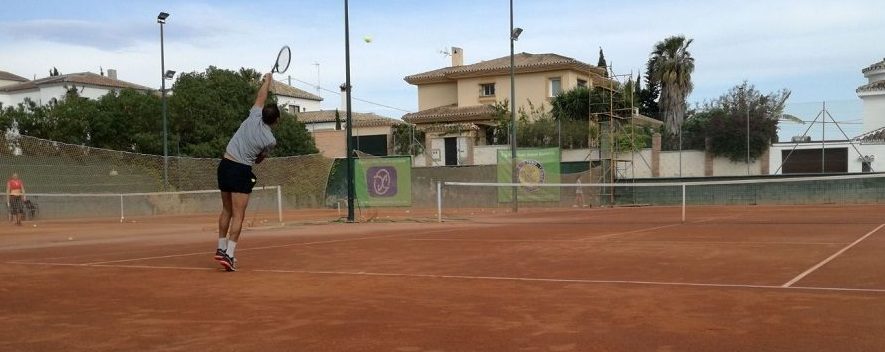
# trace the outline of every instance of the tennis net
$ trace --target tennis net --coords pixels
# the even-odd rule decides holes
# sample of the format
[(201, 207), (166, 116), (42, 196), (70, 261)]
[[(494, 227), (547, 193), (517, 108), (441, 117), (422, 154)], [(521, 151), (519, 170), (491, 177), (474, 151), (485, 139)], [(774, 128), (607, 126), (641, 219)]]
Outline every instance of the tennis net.
[[(875, 222), (885, 218), (885, 174), (857, 174), (828, 176), (770, 176), (765, 178), (671, 182), (633, 181), (610, 183), (545, 183), (541, 184), (505, 183), (442, 182), (438, 184), (437, 210), (439, 220), (510, 218), (510, 220), (588, 222), (652, 222), (731, 221), (780, 223), (851, 222)], [(514, 216), (513, 188), (517, 190), (519, 216)], [(876, 209), (876, 205), (883, 205), (882, 212)]]
[[(119, 218), (120, 222), (135, 218), (165, 216), (218, 214), (221, 209), (220, 190), (198, 190), (192, 191), (130, 193), (42, 193), (28, 194), (28, 200), (34, 212), (28, 216), (41, 220), (80, 218)], [(282, 222), (282, 190), (280, 186), (254, 187), (250, 197), (246, 217), (259, 218), (263, 222)]]

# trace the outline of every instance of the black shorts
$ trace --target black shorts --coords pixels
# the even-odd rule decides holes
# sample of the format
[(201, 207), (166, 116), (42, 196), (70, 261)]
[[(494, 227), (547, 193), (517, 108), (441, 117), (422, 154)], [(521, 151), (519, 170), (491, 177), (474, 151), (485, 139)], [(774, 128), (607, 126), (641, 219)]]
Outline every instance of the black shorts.
[(24, 209), (23, 205), (22, 196), (9, 196), (9, 201), (10, 213), (13, 214), (22, 214), (24, 213)]
[(223, 192), (230, 192), (250, 194), (257, 181), (256, 177), (252, 172), (252, 167), (248, 165), (242, 164), (226, 159), (222, 159), (218, 167), (217, 174), (217, 180), (219, 189)]

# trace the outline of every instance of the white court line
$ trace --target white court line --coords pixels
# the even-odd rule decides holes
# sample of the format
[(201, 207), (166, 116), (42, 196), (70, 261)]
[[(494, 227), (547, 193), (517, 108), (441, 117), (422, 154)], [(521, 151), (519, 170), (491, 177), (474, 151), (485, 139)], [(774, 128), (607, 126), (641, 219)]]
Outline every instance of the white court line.
[[(246, 251), (279, 248), (320, 244), (356, 241), (388, 238), (393, 237), (415, 235), (412, 233), (401, 233), (391, 235), (362, 237), (332, 240), (309, 242), (302, 242), (267, 246), (243, 248), (238, 251)], [(203, 251), (199, 252), (157, 256), (125, 259), (118, 260), (83, 263), (85, 265), (110, 264), (145, 260), (170, 258), (200, 255), (206, 255), (214, 252)], [(428, 231), (421, 233), (424, 234), (452, 231), (455, 229), (445, 229), (438, 231)]]
[(643, 232), (672, 227), (683, 225), (680, 223), (676, 224), (672, 224), (640, 229), (623, 232), (613, 233), (597, 236), (591, 236), (580, 240), (584, 241), (591, 241), (623, 235)]
[[(868, 293), (885, 293), (885, 289), (843, 288), (833, 287), (815, 287), (795, 286), (791, 287), (768, 285), (729, 284), (650, 281), (616, 280), (564, 279), (516, 277), (482, 276), (422, 274), (385, 273), (365, 272), (329, 271), (283, 270), (258, 269), (245, 270), (239, 272), (277, 273), (282, 274), (329, 275), (353, 276), (388, 277), (441, 279), (504, 281), (559, 283), (600, 284), (640, 285), (653, 286), (673, 286), (696, 287), (765, 289), (774, 290), (803, 290)], [(95, 267), (141, 269), (153, 270), (158, 269), (189, 270), (204, 271), (217, 269), (202, 267), (158, 266), (137, 265), (91, 264), (43, 263), (17, 262), (6, 262), (6, 264), (25, 265), (56, 266), (81, 267), (86, 268)]]
[(542, 282), (555, 283), (607, 284), (643, 285), (656, 286), (677, 286), (700, 287), (727, 288), (780, 289), (794, 289), (828, 291), (844, 291), (885, 293), (885, 289), (861, 289), (839, 288), (809, 287), (788, 287), (768, 285), (725, 284), (705, 283), (670, 282), (646, 281), (618, 280), (563, 279), (541, 278), (511, 277), (485, 276), (451, 275), (418, 274), (385, 273), (363, 272), (316, 271), (283, 270), (256, 269), (252, 272), (287, 273), (318, 275), (341, 275), (360, 276), (393, 277), (422, 278), (445, 279), (479, 280), (500, 281)]
[(488, 242), (492, 243), (503, 242), (505, 243), (510, 242), (582, 242), (595, 243), (593, 242), (606, 243), (651, 244), (673, 244), (696, 245), (796, 245), (845, 245), (845, 242), (801, 242), (767, 241), (700, 241), (654, 240), (637, 240), (633, 241), (625, 240), (609, 240), (577, 239), (466, 239), (444, 238), (416, 238), (414, 239), (403, 239), (407, 241), (429, 241), (452, 242)]
[(51, 266), (83, 267), (95, 267), (118, 268), (154, 269), (163, 269), (186, 270), (219, 270), (220, 268), (195, 267), (173, 266), (158, 266), (136, 265), (91, 264), (63, 263), (35, 262), (28, 262), (10, 261), (5, 264), (26, 265)]
[(874, 229), (853, 242), (832, 255), (794, 278), (781, 286), (786, 287), (791, 287), (795, 283), (801, 280), (805, 277), (831, 261), (846, 251), (870, 236), (885, 226), (885, 222)]

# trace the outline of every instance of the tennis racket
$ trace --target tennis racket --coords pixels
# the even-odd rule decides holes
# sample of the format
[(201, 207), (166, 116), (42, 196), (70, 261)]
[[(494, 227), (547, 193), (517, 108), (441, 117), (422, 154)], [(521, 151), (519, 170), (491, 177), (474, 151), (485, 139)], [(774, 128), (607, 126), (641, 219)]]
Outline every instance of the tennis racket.
[(291, 59), (291, 51), (289, 46), (283, 46), (280, 50), (277, 56), (276, 60), (272, 69), (270, 73), (283, 73), (287, 71), (290, 65)]

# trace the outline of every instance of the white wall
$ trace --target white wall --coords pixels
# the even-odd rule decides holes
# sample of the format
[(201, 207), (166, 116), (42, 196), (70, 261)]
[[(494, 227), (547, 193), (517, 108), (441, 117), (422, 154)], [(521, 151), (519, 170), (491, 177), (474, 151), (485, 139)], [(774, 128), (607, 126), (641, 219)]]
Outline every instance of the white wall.
[(617, 163), (618, 175), (626, 178), (652, 178), (652, 169), (651, 165), (652, 161), (652, 151), (650, 148), (631, 153), (624, 153), (617, 156), (616, 159), (622, 161)]
[(762, 160), (758, 158), (756, 160), (749, 163), (749, 175), (748, 172), (748, 166), (746, 162), (734, 162), (726, 157), (719, 158), (713, 158), (713, 164), (714, 176), (736, 176), (757, 175), (761, 175), (761, 162), (768, 162), (768, 160)]
[(866, 93), (861, 93), (860, 96), (863, 100), (863, 131), (864, 133), (872, 131), (885, 126), (885, 92), (868, 92)]
[[(430, 138), (430, 146), (426, 146), (427, 154), (432, 156), (425, 161), (430, 164), (420, 165), (421, 166), (445, 166), (446, 153), (445, 150), (445, 138), (457, 138), (458, 160), (458, 165), (468, 165), (469, 155), (468, 144), (473, 137), (467, 136), (440, 136), (442, 137)], [(475, 155), (476, 148), (483, 148), (481, 147), (474, 147), (474, 158), (477, 156)], [(434, 158), (434, 154), (439, 157)], [(473, 165), (477, 165), (474, 160)]]
[[(319, 130), (334, 130), (336, 125), (335, 122), (320, 122), (318, 123), (305, 123), (305, 126), (307, 130), (311, 132)], [(342, 130), (345, 128), (346, 124), (342, 123)]]
[(36, 89), (32, 90), (28, 90), (12, 92), (8, 94), (0, 94), (0, 101), (6, 106), (14, 106), (25, 101), (26, 97), (27, 98), (41, 105), (41, 92)]
[(680, 162), (680, 151), (662, 151), (660, 154), (660, 177), (704, 177), (704, 171), (705, 154), (703, 151), (687, 150), (681, 151), (681, 165)]
[(497, 165), (497, 150), (510, 150), (510, 145), (487, 145), (485, 146), (478, 146), (474, 147), (474, 165)]
[[(885, 172), (885, 144), (863, 144), (855, 143), (853, 147), (851, 143), (843, 142), (832, 142), (826, 144), (826, 148), (848, 148), (848, 173), (858, 173), (862, 172), (862, 162), (859, 155), (870, 155), (874, 157), (874, 161), (870, 164), (874, 172)], [(770, 151), (769, 169), (771, 174), (783, 174), (782, 170), (777, 170), (781, 167), (782, 159), (782, 151), (788, 151), (794, 148), (794, 143), (780, 143), (773, 146)], [(807, 149), (820, 149), (822, 144), (816, 143), (805, 143), (796, 145), (796, 150)]]
[(305, 99), (286, 96), (278, 95), (277, 98), (279, 107), (291, 113), (293, 112), (289, 110), (289, 105), (296, 105), (300, 108), (300, 112), (311, 111), (319, 111), (320, 109), (321, 102), (319, 101)]
[[(42, 86), (38, 89), (27, 90), (11, 92), (7, 94), (0, 94), (0, 101), (6, 106), (13, 106), (23, 102), (28, 98), (41, 105), (47, 104), (54, 99), (61, 100), (65, 95), (67, 91), (63, 84), (56, 84), (58, 85)], [(102, 87), (90, 86), (76, 85), (78, 92), (82, 98), (97, 99), (112, 91), (118, 91), (115, 89)]]

